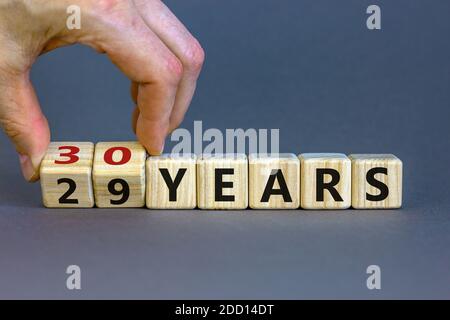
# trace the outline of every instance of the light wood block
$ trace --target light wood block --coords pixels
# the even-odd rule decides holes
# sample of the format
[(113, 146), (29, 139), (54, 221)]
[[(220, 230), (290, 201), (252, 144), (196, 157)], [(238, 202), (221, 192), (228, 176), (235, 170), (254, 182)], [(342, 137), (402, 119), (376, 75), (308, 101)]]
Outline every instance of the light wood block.
[(146, 198), (146, 204), (148, 208), (155, 209), (191, 209), (195, 208), (197, 203), (196, 198), (196, 156), (193, 154), (177, 155), (179, 154), (164, 154), (160, 156), (152, 156), (147, 159), (146, 166), (147, 179)]
[(351, 203), (351, 161), (346, 155), (337, 153), (304, 153), (299, 156), (300, 159), (301, 175), (300, 179), (301, 183), (301, 207), (305, 209), (345, 209), (350, 207)]
[(251, 154), (249, 157), (249, 204), (252, 209), (295, 209), (299, 207), (300, 199), (300, 162), (296, 155), (292, 154), (284, 154), (274, 155), (268, 154)]
[(51, 142), (45, 156), (41, 163), (40, 172), (40, 179), (44, 206), (51, 208), (61, 207), (62, 208), (66, 207), (70, 208), (83, 207), (88, 208), (94, 206), (94, 200), (92, 182), (92, 168), (94, 152), (94, 144), (90, 142)]
[(348, 156), (352, 162), (352, 207), (358, 209), (377, 209), (400, 208), (402, 204), (402, 161), (394, 155), (390, 154), (353, 154)]
[(146, 150), (137, 142), (98, 142), (95, 147), (93, 174), (95, 202), (98, 207), (143, 207), (145, 203), (145, 172)]
[(248, 163), (246, 154), (222, 154), (208, 155), (204, 154), (197, 160), (197, 197), (198, 207), (202, 209), (246, 209), (248, 206)]

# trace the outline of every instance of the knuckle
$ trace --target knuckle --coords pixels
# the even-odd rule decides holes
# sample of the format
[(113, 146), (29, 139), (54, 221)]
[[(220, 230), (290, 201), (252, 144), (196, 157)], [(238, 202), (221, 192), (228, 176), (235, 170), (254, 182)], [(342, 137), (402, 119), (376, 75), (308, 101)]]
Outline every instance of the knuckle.
[(185, 67), (187, 71), (195, 73), (199, 73), (203, 65), (205, 58), (205, 53), (199, 42), (194, 38), (192, 38), (187, 45), (182, 59)]

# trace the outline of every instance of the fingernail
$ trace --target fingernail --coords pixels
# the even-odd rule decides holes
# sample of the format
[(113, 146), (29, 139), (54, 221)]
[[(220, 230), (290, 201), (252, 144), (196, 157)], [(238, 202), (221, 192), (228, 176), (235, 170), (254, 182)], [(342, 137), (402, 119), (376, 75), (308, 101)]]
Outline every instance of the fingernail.
[(37, 180), (39, 176), (39, 174), (38, 170), (34, 167), (32, 162), (29, 156), (27, 155), (19, 154), (19, 158), (23, 175), (26, 180), (30, 182), (33, 182)]
[(166, 141), (164, 141), (161, 148), (160, 153), (161, 154), (164, 152), (165, 142)]

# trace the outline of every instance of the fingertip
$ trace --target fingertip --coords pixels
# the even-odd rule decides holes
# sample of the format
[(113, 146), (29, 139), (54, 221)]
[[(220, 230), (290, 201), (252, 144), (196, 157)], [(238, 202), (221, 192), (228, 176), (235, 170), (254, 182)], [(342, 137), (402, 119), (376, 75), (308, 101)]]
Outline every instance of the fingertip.
[(142, 140), (138, 138), (139, 141), (144, 147), (147, 151), (148, 154), (152, 156), (157, 156), (162, 154), (164, 150), (165, 141), (159, 142), (155, 140), (149, 143), (148, 141)]
[(143, 139), (138, 138), (139, 141), (144, 147), (147, 151), (149, 155), (153, 156), (157, 156), (162, 154), (164, 150), (165, 141), (164, 140), (160, 140), (154, 139), (150, 141)]
[(28, 182), (35, 182), (39, 180), (39, 176), (40, 160), (38, 161), (33, 161), (28, 155), (20, 154), (19, 155), (19, 159), (23, 176)]
[(16, 146), (16, 150), (19, 155), (19, 159), (23, 176), (29, 182), (35, 182), (39, 180), (40, 176), (40, 168), (41, 162), (45, 155), (50, 142), (50, 131), (45, 117), (43, 117), (42, 121), (34, 122), (33, 129), (34, 129), (32, 134), (25, 135), (22, 139), (15, 140)]
[(138, 140), (142, 144), (149, 154), (155, 156), (159, 155), (163, 152), (165, 143), (165, 139), (167, 135), (167, 130), (168, 125), (161, 123), (154, 123), (147, 121), (140, 116), (137, 122), (136, 133)]

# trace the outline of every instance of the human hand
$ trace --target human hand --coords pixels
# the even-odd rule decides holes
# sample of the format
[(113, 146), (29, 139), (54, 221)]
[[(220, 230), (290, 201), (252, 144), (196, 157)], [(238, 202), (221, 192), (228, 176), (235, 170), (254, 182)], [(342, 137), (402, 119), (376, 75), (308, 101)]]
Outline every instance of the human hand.
[[(36, 181), (39, 177), (39, 166), (50, 141), (50, 133), (47, 121), (41, 110), (34, 90), (29, 78), (30, 69), (39, 55), (63, 46), (78, 43), (87, 45), (102, 53), (106, 53), (113, 63), (131, 79), (131, 95), (136, 107), (132, 116), (132, 125), (138, 139), (151, 155), (159, 154), (163, 150), (165, 137), (181, 123), (191, 101), (204, 58), (204, 53), (199, 43), (165, 5), (159, 0), (0, 0), (0, 124), (15, 146), (19, 156), (23, 174), (28, 181)], [(73, 4), (81, 8), (81, 28), (71, 30), (66, 26), (67, 8)]]

